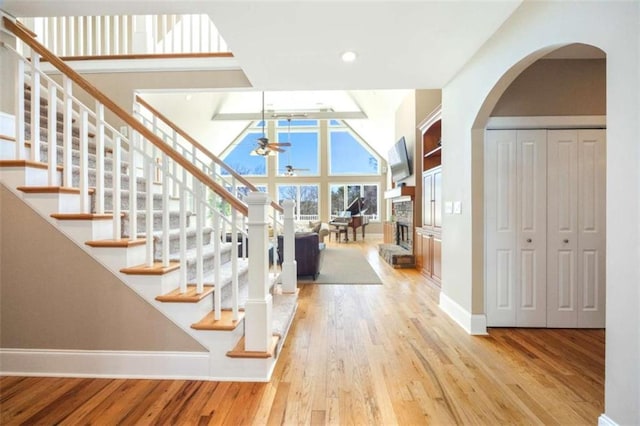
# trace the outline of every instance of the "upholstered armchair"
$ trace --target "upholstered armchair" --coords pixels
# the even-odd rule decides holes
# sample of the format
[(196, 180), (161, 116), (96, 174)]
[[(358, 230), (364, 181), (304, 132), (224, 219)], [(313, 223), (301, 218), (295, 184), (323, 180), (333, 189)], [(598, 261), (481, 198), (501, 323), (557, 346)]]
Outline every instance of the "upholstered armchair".
[[(295, 258), (297, 265), (297, 276), (312, 276), (314, 281), (319, 273), (324, 245), (320, 242), (318, 233), (312, 232), (295, 233)], [(283, 235), (278, 235), (278, 253), (279, 263), (281, 263), (283, 258)]]

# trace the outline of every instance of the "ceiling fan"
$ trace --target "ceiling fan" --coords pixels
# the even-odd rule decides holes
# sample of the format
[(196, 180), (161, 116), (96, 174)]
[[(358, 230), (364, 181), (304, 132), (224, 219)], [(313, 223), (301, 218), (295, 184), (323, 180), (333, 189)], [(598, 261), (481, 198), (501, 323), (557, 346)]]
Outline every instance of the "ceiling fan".
[[(296, 176), (296, 172), (303, 171), (309, 171), (309, 169), (299, 168), (295, 168), (291, 163), (290, 156), (290, 152), (288, 155), (288, 159), (289, 165), (284, 166), (284, 170), (280, 170), (283, 176)], [(291, 117), (287, 118), (288, 123), (287, 144), (288, 146), (292, 146), (291, 143)]]
[(258, 155), (263, 156), (272, 155), (276, 152), (286, 152), (282, 147), (292, 146), (289, 142), (285, 143), (270, 143), (268, 138), (266, 137), (265, 128), (266, 121), (265, 120), (264, 95), (264, 92), (262, 92), (262, 137), (257, 139), (258, 145), (252, 152), (251, 150), (251, 155)]

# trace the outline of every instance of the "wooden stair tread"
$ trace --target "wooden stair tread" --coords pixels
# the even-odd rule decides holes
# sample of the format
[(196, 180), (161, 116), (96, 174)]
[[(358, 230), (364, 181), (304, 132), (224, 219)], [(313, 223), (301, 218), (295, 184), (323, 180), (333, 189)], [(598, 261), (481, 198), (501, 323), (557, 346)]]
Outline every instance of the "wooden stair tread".
[(60, 220), (109, 220), (113, 219), (113, 214), (107, 214), (85, 213), (56, 213), (49, 215), (53, 218)]
[(204, 285), (204, 289), (202, 293), (197, 293), (197, 286), (193, 284), (188, 284), (186, 293), (180, 293), (180, 287), (166, 294), (155, 297), (155, 300), (166, 303), (196, 303), (213, 293), (215, 287), (212, 285)]
[[(80, 188), (57, 186), (21, 186), (17, 188), (20, 192), (29, 193), (38, 193), (45, 194), (43, 193), (72, 194), (80, 194)], [(93, 193), (96, 190), (93, 188), (89, 188), (89, 194)]]
[(180, 262), (170, 262), (169, 267), (164, 267), (161, 262), (154, 262), (153, 266), (150, 267), (146, 265), (140, 265), (121, 269), (120, 272), (130, 275), (163, 275), (176, 270), (180, 268)]
[(237, 322), (233, 320), (233, 312), (229, 310), (223, 310), (221, 313), (221, 319), (216, 321), (214, 318), (215, 313), (213, 310), (200, 321), (191, 325), (191, 328), (198, 330), (207, 330), (230, 331), (235, 329), (244, 319), (244, 312), (239, 310)]
[(89, 241), (84, 244), (98, 248), (122, 248), (133, 247), (143, 245), (146, 243), (146, 239), (142, 238), (135, 239), (123, 238), (119, 240), (108, 239), (110, 240), (99, 240)]
[[(39, 162), (28, 160), (0, 160), (0, 167), (28, 167), (41, 169), (48, 170), (48, 163)], [(62, 166), (57, 165), (56, 168), (57, 171), (61, 171), (63, 170)]]
[(227, 356), (233, 358), (267, 358), (274, 357), (276, 348), (278, 343), (280, 339), (280, 336), (274, 334), (272, 337), (271, 345), (268, 352), (247, 351), (244, 349), (245, 345), (245, 340), (244, 335), (232, 350), (226, 353)]

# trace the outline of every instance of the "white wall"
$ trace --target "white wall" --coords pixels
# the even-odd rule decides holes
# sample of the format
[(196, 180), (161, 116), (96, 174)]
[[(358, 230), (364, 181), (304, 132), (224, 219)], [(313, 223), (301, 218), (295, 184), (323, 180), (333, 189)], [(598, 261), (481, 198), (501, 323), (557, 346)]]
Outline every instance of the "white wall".
[(637, 1), (619, 2), (525, 2), (443, 90), (443, 140), (447, 140), (447, 149), (443, 151), (443, 200), (462, 200), (462, 215), (445, 215), (443, 221), (443, 297), (459, 312), (466, 312), (469, 321), (476, 315), (484, 313), (482, 138), (486, 120), (502, 92), (523, 69), (548, 52), (564, 45), (577, 42), (594, 45), (607, 53), (607, 305), (605, 416), (619, 424), (640, 424), (640, 339), (638, 310), (640, 299), (638, 288), (640, 283), (639, 254), (640, 238), (638, 201), (640, 176), (640, 83), (640, 8)]

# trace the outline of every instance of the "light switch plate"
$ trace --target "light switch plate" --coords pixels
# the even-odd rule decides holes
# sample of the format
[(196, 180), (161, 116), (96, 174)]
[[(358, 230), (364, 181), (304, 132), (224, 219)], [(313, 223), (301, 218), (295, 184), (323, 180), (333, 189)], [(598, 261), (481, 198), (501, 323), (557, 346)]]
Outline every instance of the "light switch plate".
[(446, 214), (452, 214), (453, 212), (453, 203), (450, 201), (446, 201), (445, 204), (444, 209)]
[(453, 206), (453, 213), (456, 214), (461, 214), (461, 201), (454, 201)]

